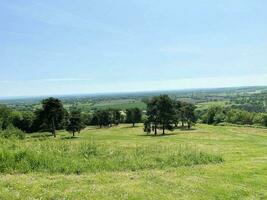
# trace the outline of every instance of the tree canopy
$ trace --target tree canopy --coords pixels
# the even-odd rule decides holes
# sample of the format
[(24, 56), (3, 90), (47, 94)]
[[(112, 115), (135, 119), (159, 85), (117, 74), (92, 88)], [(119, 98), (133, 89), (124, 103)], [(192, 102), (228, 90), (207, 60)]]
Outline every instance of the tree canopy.
[(134, 108), (130, 109), (127, 109), (126, 112), (126, 122), (128, 123), (132, 123), (133, 128), (137, 122), (138, 123), (141, 122), (142, 118), (142, 110), (138, 108)]
[(80, 132), (81, 130), (85, 128), (85, 126), (82, 120), (82, 118), (81, 111), (77, 109), (70, 111), (70, 116), (68, 122), (66, 130), (72, 133), (74, 138), (76, 132)]
[(44, 118), (49, 126), (50, 129), (53, 136), (56, 137), (56, 130), (60, 125), (64, 119), (65, 113), (62, 102), (58, 99), (54, 98), (49, 98), (42, 101), (43, 114)]

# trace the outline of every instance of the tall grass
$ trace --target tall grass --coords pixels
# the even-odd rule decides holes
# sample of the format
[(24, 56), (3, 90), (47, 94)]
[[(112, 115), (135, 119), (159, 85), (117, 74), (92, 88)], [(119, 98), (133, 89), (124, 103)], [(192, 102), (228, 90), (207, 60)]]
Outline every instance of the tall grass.
[(17, 140), (0, 139), (0, 173), (19, 173), (38, 172), (61, 173), (67, 174), (74, 173), (80, 174), (86, 172), (113, 171), (118, 171), (150, 169), (172, 167), (187, 166), (212, 163), (219, 163), (223, 161), (222, 157), (199, 151), (195, 148), (183, 145), (161, 146), (150, 146), (138, 145), (130, 147), (122, 146), (112, 146), (105, 144), (98, 144), (93, 141), (82, 142), (51, 140), (25, 142)]

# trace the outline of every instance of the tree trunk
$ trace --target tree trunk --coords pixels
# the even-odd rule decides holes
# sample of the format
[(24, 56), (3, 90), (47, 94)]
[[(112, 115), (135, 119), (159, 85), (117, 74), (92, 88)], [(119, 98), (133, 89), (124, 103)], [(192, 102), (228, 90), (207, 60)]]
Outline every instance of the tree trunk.
[(52, 119), (52, 134), (55, 138), (56, 136), (55, 125), (54, 116)]
[(184, 128), (184, 121), (182, 121), (182, 128)]
[(154, 135), (157, 135), (157, 125), (155, 123), (154, 128)]
[(188, 121), (188, 131), (191, 127), (191, 123), (192, 122)]
[(75, 137), (75, 132), (73, 130), (73, 137)]
[(135, 127), (135, 123), (133, 123), (132, 126)]
[(163, 131), (162, 133), (164, 136), (165, 132), (165, 125), (163, 123)]

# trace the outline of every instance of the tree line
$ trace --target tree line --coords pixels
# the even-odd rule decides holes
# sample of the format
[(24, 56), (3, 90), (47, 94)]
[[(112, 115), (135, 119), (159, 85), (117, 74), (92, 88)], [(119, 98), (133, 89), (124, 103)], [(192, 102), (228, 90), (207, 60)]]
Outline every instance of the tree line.
[(87, 126), (92, 125), (99, 126), (99, 128), (115, 126), (121, 123), (130, 123), (133, 127), (138, 123), (144, 122), (145, 132), (154, 131), (154, 134), (157, 134), (157, 130), (162, 129), (164, 135), (166, 130), (173, 130), (180, 122), (182, 127), (184, 127), (185, 123), (190, 130), (192, 124), (196, 121), (194, 113), (195, 106), (191, 104), (173, 100), (165, 94), (161, 96), (155, 97), (147, 101), (147, 110), (145, 111), (135, 108), (127, 109), (123, 111), (115, 109), (98, 110), (91, 114), (85, 113), (75, 107), (71, 107), (68, 112), (63, 106), (63, 104), (59, 99), (53, 98), (44, 99), (41, 103), (41, 108), (37, 109), (33, 112), (27, 111), (24, 112), (14, 111), (6, 106), (0, 106), (0, 129), (4, 130), (11, 126), (13, 126), (27, 133), (45, 131), (49, 131), (56, 138), (56, 130), (65, 129), (75, 136), (75, 133), (79, 132)]
[(0, 105), (0, 131), (8, 129), (9, 126), (15, 127), (27, 133), (30, 133), (44, 131), (49, 131), (56, 138), (56, 130), (60, 130), (64, 129), (71, 133), (75, 137), (75, 133), (79, 132), (87, 126), (92, 125), (98, 126), (101, 128), (106, 127), (110, 127), (114, 125), (118, 125), (121, 123), (131, 123), (133, 127), (138, 123), (142, 122), (143, 111), (138, 108), (134, 108), (128, 109), (124, 112), (117, 109), (96, 110), (93, 114), (85, 113), (75, 107), (71, 107), (68, 112), (63, 106), (63, 103), (59, 99), (53, 98), (44, 99), (41, 103), (42, 107), (37, 109), (33, 112), (27, 111), (19, 111), (13, 110), (6, 106)]
[(95, 111), (92, 116), (91, 123), (88, 125), (98, 125), (100, 128), (105, 127), (111, 127), (114, 125), (118, 125), (121, 123), (131, 123), (133, 127), (134, 127), (136, 123), (138, 123), (142, 122), (142, 110), (138, 108), (132, 108), (130, 109), (126, 109), (126, 113), (117, 109), (113, 109), (99, 110)]
[(202, 113), (199, 113), (199, 121), (203, 123), (216, 125), (224, 123), (227, 123), (241, 125), (256, 125), (263, 126), (267, 127), (267, 115), (266, 113), (254, 112), (250, 112), (245, 110), (234, 108), (228, 108), (220, 106), (215, 105), (211, 106), (206, 110), (202, 111)]
[(147, 106), (147, 110), (141, 110), (138, 108), (134, 108), (123, 110), (113, 109), (97, 110), (92, 113), (85, 113), (75, 107), (71, 107), (68, 111), (64, 108), (63, 104), (59, 99), (53, 98), (44, 99), (41, 103), (41, 107), (32, 112), (30, 111), (21, 111), (13, 110), (6, 106), (0, 105), (0, 132), (7, 129), (12, 126), (19, 129), (24, 132), (29, 133), (45, 131), (49, 131), (56, 138), (56, 130), (60, 130), (64, 129), (71, 133), (73, 136), (89, 125), (99, 126), (99, 128), (116, 126), (122, 123), (130, 123), (133, 127), (138, 123), (144, 123), (144, 132), (157, 135), (160, 129), (164, 135), (167, 130), (173, 130), (176, 128), (184, 128), (191, 129), (192, 125), (197, 122), (216, 125), (222, 123), (227, 123), (243, 125), (255, 125), (267, 126), (267, 114), (262, 113), (250, 112), (243, 110), (233, 108), (218, 106), (211, 106), (206, 110), (196, 110), (196, 106), (190, 103), (175, 100), (166, 95), (161, 95), (152, 98), (146, 101)]

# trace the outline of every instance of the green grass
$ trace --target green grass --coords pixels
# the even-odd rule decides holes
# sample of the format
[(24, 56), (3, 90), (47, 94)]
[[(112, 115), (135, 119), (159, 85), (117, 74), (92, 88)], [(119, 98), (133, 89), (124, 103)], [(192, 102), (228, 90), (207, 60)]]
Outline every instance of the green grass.
[(267, 199), (267, 130), (244, 127), (217, 126), (198, 125), (194, 130), (188, 131), (177, 130), (166, 136), (145, 136), (142, 131), (142, 126), (135, 128), (130, 128), (130, 124), (108, 129), (96, 129), (92, 127), (87, 129), (73, 139), (68, 133), (59, 132), (57, 139), (48, 136), (37, 134), (32, 135), (21, 141), (15, 140), (1, 140), (0, 147), (1, 170), (0, 179), (0, 199), (147, 199), (193, 199)]
[(59, 141), (54, 142), (50, 141), (35, 142), (33, 146), (26, 145), (13, 141), (8, 144), (2, 141), (0, 153), (0, 172), (5, 173), (21, 173), (38, 172), (61, 173), (68, 174), (75, 173), (79, 174), (87, 172), (118, 171), (134, 171), (146, 169), (162, 169), (168, 167), (190, 166), (200, 164), (217, 163), (222, 162), (222, 158), (220, 156), (216, 156), (198, 151), (181, 145), (175, 145), (166, 147), (162, 146), (148, 146), (140, 145), (132, 147), (126, 147), (122, 146), (114, 147), (109, 145), (97, 144), (92, 141), (88, 142), (80, 142), (78, 143)]

